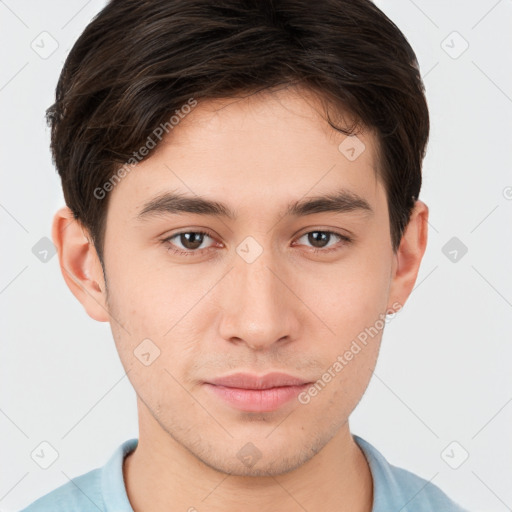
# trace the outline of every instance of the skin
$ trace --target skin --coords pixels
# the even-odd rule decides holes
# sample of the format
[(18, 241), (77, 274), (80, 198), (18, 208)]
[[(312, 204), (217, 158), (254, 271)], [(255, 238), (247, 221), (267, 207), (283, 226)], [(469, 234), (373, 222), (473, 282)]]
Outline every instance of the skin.
[[(149, 158), (140, 163), (111, 191), (106, 227), (104, 259), (107, 283), (90, 237), (65, 206), (55, 214), (52, 234), (65, 281), (92, 319), (110, 322), (119, 356), (138, 397), (139, 445), (125, 460), (124, 475), (129, 498), (135, 511), (185, 510), (232, 511), (332, 511), (371, 512), (373, 498), (371, 474), (364, 456), (349, 431), (349, 417), (366, 390), (378, 357), (382, 329), (317, 395), (304, 405), (295, 399), (273, 412), (253, 413), (237, 410), (209, 393), (203, 381), (239, 371), (260, 374), (279, 370), (316, 382), (358, 335), (396, 304), (404, 305), (413, 287), (426, 246), (428, 207), (418, 199), (397, 252), (392, 251), (386, 193), (377, 173), (376, 137), (368, 130), (357, 134), (366, 148), (354, 162), (337, 149), (346, 136), (328, 127), (319, 101), (307, 91), (287, 88), (243, 98), (202, 101), (179, 123)], [(163, 191), (175, 191), (223, 202), (238, 215), (235, 220), (199, 214), (168, 214), (137, 220), (137, 215), (147, 201)], [(324, 212), (298, 217), (281, 216), (288, 202), (323, 195), (343, 187), (366, 199), (374, 212)], [(210, 231), (194, 255), (176, 255), (168, 248), (187, 249), (181, 237), (162, 243), (162, 239), (184, 231)], [(323, 230), (353, 237), (347, 244), (334, 235), (323, 244), (334, 251), (313, 253), (314, 241), (305, 234)], [(248, 235), (254, 238), (264, 251), (250, 264), (235, 251)], [(149, 366), (143, 365), (133, 352), (148, 337), (161, 352)], [(250, 441), (262, 456), (252, 467), (244, 465), (236, 455)]]

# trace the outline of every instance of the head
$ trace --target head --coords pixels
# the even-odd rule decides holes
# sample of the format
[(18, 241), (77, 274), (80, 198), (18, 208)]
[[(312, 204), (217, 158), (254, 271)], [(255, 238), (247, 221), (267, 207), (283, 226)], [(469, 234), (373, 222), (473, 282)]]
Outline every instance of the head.
[[(386, 316), (403, 307), (414, 285), (426, 242), (427, 206), (418, 199), (429, 126), (427, 105), (415, 55), (401, 31), (369, 0), (321, 0), (312, 7), (307, 1), (226, 1), (220, 6), (206, 0), (142, 1), (111, 1), (85, 29), (68, 56), (57, 87), (56, 101), (47, 112), (52, 131), (52, 150), (67, 205), (55, 215), (52, 233), (65, 280), (92, 319), (110, 322), (118, 352), (139, 399), (139, 416), (148, 432), (164, 432), (210, 467), (236, 474), (279, 474), (300, 466), (327, 445), (344, 425), (365, 391), (376, 362)], [(264, 373), (281, 370), (317, 385), (277, 410), (256, 413), (236, 409), (215, 397), (204, 383), (233, 372)], [(257, 465), (244, 467), (236, 453), (250, 441), (263, 454)]]

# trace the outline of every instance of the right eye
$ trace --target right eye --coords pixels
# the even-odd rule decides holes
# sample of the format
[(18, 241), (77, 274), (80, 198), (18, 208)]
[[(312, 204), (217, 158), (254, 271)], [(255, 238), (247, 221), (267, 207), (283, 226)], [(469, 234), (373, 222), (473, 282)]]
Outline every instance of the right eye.
[(162, 242), (169, 245), (168, 251), (169, 250), (177, 254), (187, 255), (193, 255), (209, 248), (211, 247), (201, 247), (205, 241), (205, 238), (209, 238), (213, 240), (213, 238), (209, 233), (202, 231), (181, 231), (183, 232), (176, 233), (162, 240)]

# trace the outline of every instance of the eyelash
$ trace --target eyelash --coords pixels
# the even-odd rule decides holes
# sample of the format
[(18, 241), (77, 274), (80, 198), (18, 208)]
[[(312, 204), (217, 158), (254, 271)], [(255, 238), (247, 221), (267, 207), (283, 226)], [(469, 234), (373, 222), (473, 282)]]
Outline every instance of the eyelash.
[[(215, 238), (208, 232), (199, 230), (200, 231), (184, 231), (176, 233), (160, 241), (169, 244), (168, 250), (177, 255), (190, 256), (194, 256), (204, 251), (214, 248), (215, 247), (209, 247), (205, 249), (188, 250), (186, 251), (173, 247), (171, 240), (183, 234), (191, 234), (189, 233), (205, 235), (213, 239)], [(350, 244), (353, 240), (352, 238), (333, 231), (325, 230), (313, 230), (302, 234), (299, 238), (301, 238), (309, 234), (318, 232), (336, 236), (340, 238), (344, 245)], [(342, 247), (316, 248), (313, 247), (308, 251), (316, 254), (320, 252), (324, 254), (340, 250)]]

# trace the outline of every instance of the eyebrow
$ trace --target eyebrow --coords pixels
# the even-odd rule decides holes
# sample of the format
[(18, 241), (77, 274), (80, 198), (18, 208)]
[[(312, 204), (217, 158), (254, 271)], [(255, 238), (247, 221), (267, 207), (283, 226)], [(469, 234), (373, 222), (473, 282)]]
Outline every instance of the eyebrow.
[[(147, 201), (136, 217), (139, 222), (150, 217), (156, 217), (174, 214), (187, 213), (220, 217), (235, 220), (238, 215), (226, 205), (220, 202), (203, 198), (198, 196), (194, 197), (172, 192), (165, 192)], [(356, 211), (372, 215), (373, 210), (367, 200), (353, 192), (345, 189), (341, 189), (335, 193), (303, 199), (289, 203), (283, 216), (304, 216), (326, 212), (343, 213)]]

